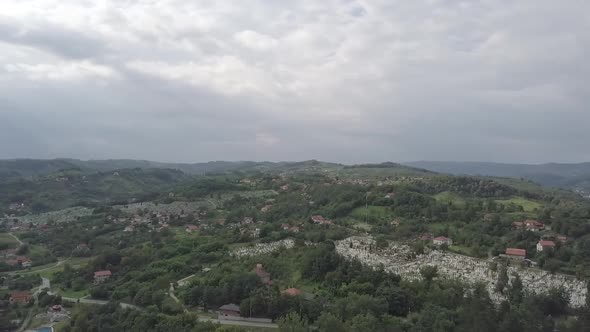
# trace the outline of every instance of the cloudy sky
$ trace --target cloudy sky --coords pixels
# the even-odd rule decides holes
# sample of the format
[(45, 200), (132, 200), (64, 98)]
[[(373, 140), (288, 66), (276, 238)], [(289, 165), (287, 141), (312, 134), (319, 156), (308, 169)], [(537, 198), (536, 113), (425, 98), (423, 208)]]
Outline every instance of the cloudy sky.
[(71, 157), (87, 159), (126, 158), (184, 162), (219, 160), (291, 160), (316, 159), (341, 162), (361, 162), (431, 160), (468, 160), (512, 162), (590, 161), (590, 0), (474, 0), (464, 1), (442, 0), (299, 0), (1, 0), (0, 5), (0, 158), (30, 157), (35, 158)]

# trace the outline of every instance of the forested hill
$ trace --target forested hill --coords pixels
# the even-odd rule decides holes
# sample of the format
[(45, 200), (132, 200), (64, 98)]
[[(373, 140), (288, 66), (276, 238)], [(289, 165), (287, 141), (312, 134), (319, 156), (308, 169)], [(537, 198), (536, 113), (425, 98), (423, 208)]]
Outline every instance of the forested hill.
[(248, 171), (257, 170), (261, 171), (272, 170), (281, 170), (285, 171), (309, 168), (340, 167), (341, 165), (312, 160), (300, 162), (265, 162), (243, 161), (232, 162), (230, 161), (214, 161), (202, 163), (166, 163), (142, 160), (120, 159), (98, 160), (60, 159), (40, 160), (42, 159), (13, 159), (11, 160), (0, 160), (0, 180), (19, 177), (29, 177), (48, 174), (63, 170), (74, 169), (86, 172), (108, 172), (120, 169), (131, 169), (135, 168), (148, 169), (158, 168), (179, 170), (187, 174), (200, 175), (210, 173), (217, 173), (235, 171)]
[(426, 161), (412, 162), (405, 164), (409, 166), (422, 168), (438, 172), (453, 174), (470, 175), (480, 175), (505, 177), (524, 178), (538, 183), (547, 186), (559, 187), (580, 192), (587, 196), (590, 195), (590, 162), (570, 164), (556, 163), (540, 164), (536, 165), (530, 164), (511, 164), (480, 162), (448, 162)]
[(0, 187), (0, 213), (10, 208), (10, 204), (23, 204), (24, 208), (19, 208), (18, 212), (22, 214), (30, 212), (37, 213), (77, 206), (90, 206), (149, 199), (185, 179), (187, 175), (177, 170), (165, 169), (137, 169), (124, 169), (107, 172), (95, 172), (91, 173), (83, 172), (77, 169), (72, 169), (55, 172), (33, 178), (17, 178), (5, 180)]

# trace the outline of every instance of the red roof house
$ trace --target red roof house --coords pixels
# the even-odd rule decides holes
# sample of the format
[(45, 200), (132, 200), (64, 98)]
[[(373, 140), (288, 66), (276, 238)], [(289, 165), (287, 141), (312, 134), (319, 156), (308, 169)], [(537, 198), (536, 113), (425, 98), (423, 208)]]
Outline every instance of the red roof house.
[(285, 295), (292, 296), (298, 296), (302, 294), (302, 292), (300, 289), (296, 288), (290, 288), (283, 290), (281, 293)]
[(10, 303), (19, 303), (24, 304), (28, 303), (31, 299), (32, 297), (29, 291), (21, 291), (19, 292), (12, 292), (9, 299)]
[(527, 230), (534, 231), (538, 231), (544, 229), (544, 225), (545, 226), (543, 223), (536, 220), (525, 220), (524, 223)]
[(524, 249), (511, 248), (507, 248), (505, 253), (506, 253), (507, 256), (513, 258), (519, 258), (524, 259), (526, 256), (526, 250)]
[(192, 232), (197, 231), (201, 228), (199, 226), (193, 225), (187, 225), (186, 228), (186, 232)]
[(112, 274), (110, 270), (104, 270), (100, 271), (96, 271), (94, 274), (94, 283), (97, 284), (101, 283), (105, 281), (110, 278)]
[(541, 252), (545, 250), (549, 250), (555, 248), (556, 245), (554, 241), (546, 240), (540, 240), (537, 244), (536, 249), (537, 247), (537, 251)]
[(452, 245), (452, 239), (449, 238), (444, 236), (440, 236), (433, 239), (433, 244), (438, 245)]

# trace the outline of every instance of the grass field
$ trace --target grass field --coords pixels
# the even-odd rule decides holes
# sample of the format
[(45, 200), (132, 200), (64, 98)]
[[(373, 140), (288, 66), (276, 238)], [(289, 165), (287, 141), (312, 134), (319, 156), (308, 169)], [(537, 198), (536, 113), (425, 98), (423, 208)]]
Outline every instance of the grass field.
[(87, 290), (76, 291), (70, 290), (66, 290), (58, 289), (57, 291), (60, 295), (64, 297), (77, 298), (81, 298), (89, 294)]
[(0, 249), (4, 249), (15, 248), (19, 246), (19, 244), (17, 240), (9, 234), (7, 233), (0, 233)]
[(543, 205), (537, 202), (520, 197), (515, 197), (510, 199), (504, 200), (496, 200), (497, 203), (500, 203), (506, 205), (512, 203), (518, 206), (518, 205), (522, 206), (525, 212), (532, 212), (536, 210), (539, 210), (543, 208)]
[(451, 251), (456, 253), (464, 255), (471, 256), (473, 255), (473, 252), (471, 248), (463, 246), (455, 245), (451, 245), (449, 248)]
[(449, 191), (445, 191), (440, 193), (433, 196), (438, 202), (447, 204), (451, 202), (458, 207), (464, 207), (465, 205), (465, 200), (461, 197), (455, 193)]
[(351, 217), (359, 221), (363, 221), (367, 220), (368, 223), (375, 223), (383, 221), (391, 221), (394, 217), (392, 212), (389, 208), (381, 206), (368, 206), (367, 208), (361, 207), (354, 209), (351, 213)]

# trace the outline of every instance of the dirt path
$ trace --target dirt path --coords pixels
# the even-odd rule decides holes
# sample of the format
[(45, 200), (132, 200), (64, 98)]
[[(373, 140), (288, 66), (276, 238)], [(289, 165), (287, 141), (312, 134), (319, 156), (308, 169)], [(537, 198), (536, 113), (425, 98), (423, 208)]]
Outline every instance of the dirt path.
[(19, 245), (23, 245), (24, 243), (16, 236), (12, 233), (7, 233), (16, 240), (19, 244)]

